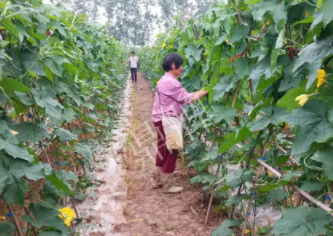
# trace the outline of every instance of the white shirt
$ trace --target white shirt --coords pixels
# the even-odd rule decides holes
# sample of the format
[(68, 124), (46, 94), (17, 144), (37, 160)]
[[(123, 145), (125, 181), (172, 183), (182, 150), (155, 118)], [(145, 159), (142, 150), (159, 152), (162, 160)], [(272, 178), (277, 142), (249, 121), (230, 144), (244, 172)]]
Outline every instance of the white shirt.
[(138, 58), (136, 56), (132, 57), (132, 55), (129, 59), (130, 63), (130, 67), (133, 68), (137, 68), (137, 66)]

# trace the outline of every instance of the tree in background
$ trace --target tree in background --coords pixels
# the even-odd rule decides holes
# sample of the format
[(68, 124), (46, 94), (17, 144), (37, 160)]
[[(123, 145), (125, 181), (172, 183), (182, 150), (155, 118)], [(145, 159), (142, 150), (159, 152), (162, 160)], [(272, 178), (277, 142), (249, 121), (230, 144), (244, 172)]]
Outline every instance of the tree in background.
[(139, 0), (58, 0), (44, 0), (45, 2), (49, 2), (54, 5), (60, 3), (75, 12), (87, 14), (93, 20), (97, 20), (102, 17), (106, 17), (106, 22), (108, 25), (108, 32), (119, 40), (127, 44), (132, 45), (143, 46), (148, 44), (152, 40), (152, 36), (156, 33), (157, 29), (163, 29), (171, 27), (175, 22), (175, 16), (181, 15), (186, 20), (194, 17), (195, 13), (203, 13), (211, 1), (207, 0)]

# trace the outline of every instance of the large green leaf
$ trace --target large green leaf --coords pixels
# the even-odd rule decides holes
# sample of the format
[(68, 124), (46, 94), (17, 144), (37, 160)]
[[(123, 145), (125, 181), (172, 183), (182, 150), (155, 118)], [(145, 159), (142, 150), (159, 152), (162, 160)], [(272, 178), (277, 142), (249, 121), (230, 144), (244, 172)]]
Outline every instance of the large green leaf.
[(228, 43), (233, 43), (242, 39), (246, 37), (250, 29), (250, 27), (245, 25), (242, 25), (232, 28), (230, 36)]
[(228, 220), (224, 220), (220, 227), (215, 229), (211, 234), (211, 236), (230, 236), (234, 235), (233, 229), (232, 231), (230, 228), (231, 227), (237, 227), (241, 225), (243, 221), (243, 219), (236, 219), (238, 220), (230, 219), (226, 219)]
[(275, 125), (281, 122), (281, 118), (284, 114), (285, 116), (285, 109), (277, 107), (270, 106), (262, 109), (260, 113), (262, 113), (261, 114), (260, 118), (255, 121), (248, 123), (249, 128), (250, 126), (251, 131), (255, 131), (266, 128), (269, 124), (273, 124)]
[[(303, 48), (303, 50), (299, 53), (299, 57), (296, 62), (293, 69), (296, 74), (300, 72), (301, 70), (306, 69), (308, 70), (309, 74), (309, 79), (306, 88), (309, 89), (317, 77), (318, 71), (320, 69), (322, 62), (323, 59), (331, 54), (333, 54), (333, 48), (332, 46), (333, 36), (329, 36), (327, 37), (319, 40), (310, 44)], [(306, 67), (304, 66), (309, 65)]]
[(249, 5), (252, 9), (252, 14), (255, 20), (256, 20), (260, 21), (265, 15), (268, 11), (271, 14), (275, 22), (275, 23), (279, 23), (282, 20), (286, 20), (287, 16), (287, 13), (284, 5), (284, 1), (268, 0), (262, 0), (253, 6)]
[(323, 17), (323, 21), (325, 28), (333, 19), (333, 13), (332, 15), (333, 9), (333, 1), (329, 0), (322, 0), (322, 5)]
[(79, 137), (75, 134), (73, 134), (69, 131), (65, 129), (61, 128), (57, 128), (55, 131), (55, 135), (57, 135), (61, 141), (68, 141), (77, 140), (78, 138)]
[(41, 107), (45, 108), (46, 113), (52, 117), (54, 117), (58, 119), (60, 119), (62, 115), (62, 111), (64, 108), (62, 105), (49, 96), (49, 91), (43, 87), (41, 91), (34, 89), (32, 89), (32, 93), (34, 94), (36, 101), (37, 104)]
[(64, 69), (63, 63), (70, 63), (67, 59), (59, 55), (52, 57), (44, 60), (45, 65), (56, 75), (59, 77), (62, 77), (63, 72), (65, 68)]
[(242, 127), (237, 133), (235, 132), (229, 133), (223, 137), (224, 138), (220, 141), (220, 145), (219, 152), (222, 153), (223, 153), (227, 151), (231, 148), (236, 144), (242, 141), (247, 140), (250, 135), (251, 137), (251, 133), (247, 127)]
[(79, 143), (75, 145), (74, 149), (75, 151), (83, 156), (85, 161), (88, 162), (92, 161), (94, 153), (94, 151), (91, 146), (87, 143)]
[(215, 90), (214, 97), (214, 102), (219, 100), (220, 99), (228, 92), (233, 88), (235, 84), (238, 80), (237, 76), (231, 76), (230, 75), (222, 77), (219, 83), (215, 85), (214, 90)]
[(27, 150), (26, 149), (19, 146), (18, 147), (18, 143), (16, 139), (10, 138), (5, 139), (1, 134), (0, 136), (0, 151), (3, 150), (8, 154), (15, 158), (18, 158), (29, 161), (30, 163), (33, 159), (33, 156), (29, 154)]
[(325, 147), (323, 148), (318, 150), (311, 159), (321, 163), (323, 164), (322, 167), (325, 172), (325, 173), (330, 180), (333, 180), (333, 157), (332, 155), (333, 151), (333, 147)]
[(29, 208), (33, 214), (34, 218), (33, 218), (29, 215), (27, 215), (23, 216), (23, 220), (27, 221), (28, 222), (32, 225), (39, 228), (44, 227), (49, 227), (52, 229), (56, 229), (60, 232), (61, 232), (60, 236), (67, 236), (71, 234), (70, 229), (65, 225), (63, 220), (59, 217), (59, 211), (49, 207), (47, 207), (39, 203), (31, 203), (29, 207)]
[(274, 200), (280, 201), (284, 199), (289, 195), (287, 191), (285, 191), (283, 187), (278, 187), (276, 188), (271, 191), (269, 191), (268, 196), (269, 199)]
[(13, 96), (15, 95), (14, 91), (16, 91), (20, 92), (25, 93), (31, 90), (29, 88), (20, 82), (20, 81), (12, 79), (2, 78), (2, 82), (0, 79), (0, 87), (2, 87), (7, 95), (9, 96)]
[(60, 179), (53, 173), (49, 174), (51, 175), (45, 175), (45, 178), (51, 182), (58, 190), (62, 190), (63, 191), (69, 195), (73, 195), (73, 193), (71, 189), (69, 188), (68, 184), (64, 182), (64, 181)]
[(23, 53), (22, 51), (21, 61), (22, 67), (27, 71), (31, 71), (35, 73), (36, 75), (45, 76), (46, 76), (45, 72), (43, 68), (43, 67), (38, 60), (39, 59), (39, 55), (36, 53), (29, 51), (24, 51)]
[(247, 181), (251, 180), (251, 179), (255, 172), (254, 170), (242, 169), (238, 170), (237, 170), (230, 173), (225, 176), (226, 182), (229, 183), (231, 188), (233, 189), (237, 187), (244, 181), (246, 182)]
[(214, 118), (214, 122), (216, 123), (220, 123), (223, 119), (227, 124), (231, 124), (233, 121), (234, 117), (236, 117), (238, 116), (237, 111), (237, 109), (228, 107), (218, 104), (214, 104), (213, 106), (212, 104), (212, 110), (208, 112), (208, 114), (209, 116)]
[(17, 230), (16, 229), (15, 225), (13, 223), (7, 222), (0, 222), (0, 236), (14, 236)]
[(1, 151), (0, 152), (0, 174), (1, 172), (0, 179), (0, 193), (8, 204), (13, 203), (20, 205), (24, 205), (25, 194), (29, 189), (29, 185), (27, 181), (22, 179), (23, 176), (31, 180), (35, 181), (39, 179), (44, 178), (41, 167), (38, 165), (33, 165), (26, 161), (18, 159), (14, 159)]
[(295, 139), (292, 148), (292, 154), (297, 154), (305, 152), (308, 150), (313, 142), (323, 143), (329, 140), (333, 135), (333, 130), (332, 126), (326, 118), (325, 113), (328, 105), (325, 102), (317, 100), (311, 100), (306, 103), (303, 107), (293, 111), (293, 112), (282, 117), (281, 119), (293, 125), (298, 125), (299, 127), (297, 131)]
[(191, 66), (196, 62), (200, 61), (201, 57), (201, 56), (203, 49), (195, 45), (190, 44), (190, 46), (189, 44), (185, 50), (184, 49), (186, 57), (188, 61)]
[(307, 180), (302, 183), (301, 189), (307, 192), (316, 191), (321, 189), (326, 185), (325, 183), (318, 180), (313, 179), (311, 180)]
[(331, 224), (331, 216), (322, 210), (318, 208), (311, 210), (306, 207), (298, 207), (300, 208), (290, 209), (282, 213), (282, 217), (276, 222), (273, 228), (272, 233), (276, 235), (295, 236), (302, 236), (309, 235), (314, 236), (325, 235), (327, 231), (325, 225)]
[(45, 124), (41, 123), (42, 124), (30, 123), (26, 123), (24, 122), (14, 126), (10, 126), (10, 128), (18, 132), (16, 136), (17, 140), (20, 142), (24, 142), (26, 141), (34, 143), (41, 141), (46, 137), (47, 138), (51, 138), (51, 134), (47, 132), (46, 128), (47, 128)]

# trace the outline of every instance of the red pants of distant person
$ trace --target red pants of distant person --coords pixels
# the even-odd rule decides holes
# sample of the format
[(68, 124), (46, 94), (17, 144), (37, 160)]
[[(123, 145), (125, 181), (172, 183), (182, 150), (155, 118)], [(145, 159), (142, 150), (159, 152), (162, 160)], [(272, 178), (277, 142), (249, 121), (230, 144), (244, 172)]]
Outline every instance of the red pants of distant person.
[(163, 173), (173, 173), (175, 169), (176, 165), (176, 162), (178, 154), (178, 150), (168, 150), (166, 144), (164, 129), (163, 128), (161, 120), (160, 122), (153, 123), (156, 129), (158, 138), (158, 150), (156, 156), (156, 163), (155, 165), (159, 167), (163, 167)]

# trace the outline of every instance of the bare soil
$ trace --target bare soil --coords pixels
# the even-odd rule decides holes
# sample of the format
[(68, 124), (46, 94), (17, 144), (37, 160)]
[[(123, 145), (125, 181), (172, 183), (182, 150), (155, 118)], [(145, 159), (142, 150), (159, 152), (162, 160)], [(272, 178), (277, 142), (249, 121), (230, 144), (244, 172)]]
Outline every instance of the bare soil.
[(125, 179), (128, 189), (126, 202), (124, 208), (124, 214), (127, 222), (115, 225), (114, 230), (124, 236), (159, 236), (166, 235), (189, 236), (209, 236), (213, 229), (221, 224), (223, 217), (215, 212), (213, 205), (207, 226), (204, 225), (208, 202), (203, 196), (201, 187), (190, 186), (188, 172), (185, 162), (180, 158), (177, 162), (175, 174), (175, 185), (184, 187), (184, 191), (180, 194), (162, 194), (161, 189), (153, 190), (151, 182), (155, 159), (157, 138), (155, 129), (151, 120), (151, 115), (153, 100), (153, 96), (151, 88), (146, 79), (138, 72), (138, 77), (137, 88), (134, 84), (132, 95), (132, 117), (127, 146), (126, 154), (124, 158), (123, 163), (127, 171)]

